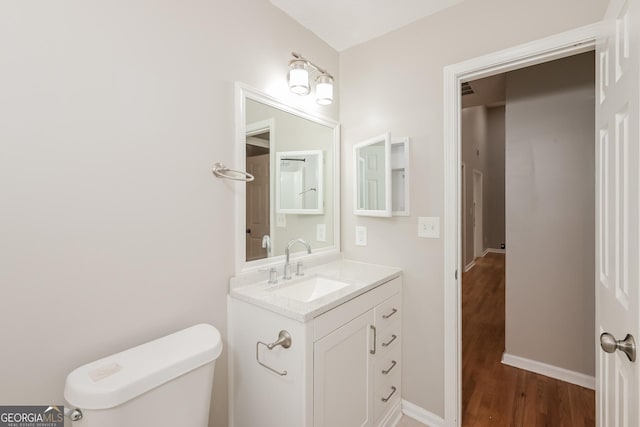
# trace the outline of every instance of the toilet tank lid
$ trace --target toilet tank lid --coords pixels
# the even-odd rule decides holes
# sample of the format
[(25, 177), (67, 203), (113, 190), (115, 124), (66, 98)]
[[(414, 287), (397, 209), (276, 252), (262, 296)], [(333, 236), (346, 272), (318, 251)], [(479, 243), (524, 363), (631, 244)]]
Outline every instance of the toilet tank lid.
[(222, 351), (222, 344), (219, 331), (213, 326), (206, 324), (199, 324), (107, 357), (89, 363), (74, 370), (67, 376), (64, 393), (66, 401), (79, 409), (108, 409), (119, 405), (165, 383), (217, 359)]

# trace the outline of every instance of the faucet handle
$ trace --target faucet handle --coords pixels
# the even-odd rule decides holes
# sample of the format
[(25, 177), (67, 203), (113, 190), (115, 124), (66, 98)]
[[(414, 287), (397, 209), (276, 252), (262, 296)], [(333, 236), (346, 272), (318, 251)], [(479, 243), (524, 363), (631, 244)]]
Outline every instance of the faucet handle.
[(264, 268), (258, 269), (258, 271), (264, 272), (268, 272), (269, 276), (268, 277), (268, 284), (277, 284), (278, 282), (277, 273), (277, 269), (276, 267), (272, 267), (268, 269)]
[(302, 261), (298, 261), (296, 267), (296, 276), (304, 276), (304, 265)]

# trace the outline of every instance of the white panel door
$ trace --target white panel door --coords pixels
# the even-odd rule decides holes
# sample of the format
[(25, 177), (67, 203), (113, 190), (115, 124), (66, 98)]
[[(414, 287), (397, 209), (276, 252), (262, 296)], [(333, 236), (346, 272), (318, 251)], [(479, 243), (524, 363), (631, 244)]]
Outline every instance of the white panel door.
[[(640, 237), (638, 224), (640, 219), (638, 205), (640, 186), (638, 170), (640, 165), (638, 104), (640, 97), (640, 71), (639, 67), (640, 47), (640, 0), (612, 0), (609, 6), (605, 21), (606, 28), (596, 47), (596, 133), (597, 137), (596, 168), (597, 201), (596, 218), (596, 312), (597, 336), (607, 331), (617, 340), (623, 340), (628, 333), (639, 338), (640, 321), (639, 312), (639, 259), (638, 244)], [(596, 369), (597, 425), (601, 427), (640, 427), (640, 381), (638, 363), (630, 361), (621, 350), (607, 353), (598, 347)]]
[(314, 343), (314, 427), (368, 427), (373, 425), (373, 356), (370, 351), (374, 349), (371, 340), (375, 311), (371, 310)]

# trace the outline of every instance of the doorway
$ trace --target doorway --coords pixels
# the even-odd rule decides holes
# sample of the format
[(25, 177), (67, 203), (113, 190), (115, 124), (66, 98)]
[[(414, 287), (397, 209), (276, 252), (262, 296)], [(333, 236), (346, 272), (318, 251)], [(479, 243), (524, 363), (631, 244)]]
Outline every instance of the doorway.
[(461, 188), (459, 178), (461, 156), (460, 149), (460, 86), (461, 82), (489, 76), (593, 50), (598, 32), (597, 26), (593, 25), (518, 47), (454, 65), (445, 68), (445, 195), (445, 218), (458, 218), (445, 224), (445, 388), (445, 426), (459, 426), (461, 419), (461, 354), (460, 339), (461, 333), (460, 290), (461, 252), (460, 236), (461, 214), (459, 208)]

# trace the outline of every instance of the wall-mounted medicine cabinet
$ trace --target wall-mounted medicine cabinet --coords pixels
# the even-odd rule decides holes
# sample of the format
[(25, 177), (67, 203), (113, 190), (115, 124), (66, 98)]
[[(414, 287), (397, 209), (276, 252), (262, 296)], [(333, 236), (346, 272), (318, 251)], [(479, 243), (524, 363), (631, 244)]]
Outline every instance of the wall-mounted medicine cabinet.
[(392, 139), (391, 144), (391, 182), (392, 204), (392, 216), (409, 216), (409, 157), (409, 138), (405, 138)]
[(289, 214), (323, 214), (323, 158), (321, 150), (309, 150), (307, 151), (285, 151), (276, 153), (276, 213)]
[(354, 145), (353, 152), (354, 187), (354, 215), (390, 217), (392, 213), (391, 184), (391, 142), (389, 132)]

